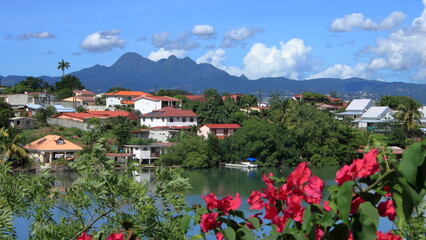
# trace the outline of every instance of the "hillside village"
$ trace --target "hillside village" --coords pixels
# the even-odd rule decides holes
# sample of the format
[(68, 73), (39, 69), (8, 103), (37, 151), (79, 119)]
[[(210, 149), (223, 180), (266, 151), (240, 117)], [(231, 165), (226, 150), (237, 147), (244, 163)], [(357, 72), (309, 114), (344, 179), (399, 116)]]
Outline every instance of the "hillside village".
[[(18, 130), (27, 135), (27, 141), (21, 144), (31, 160), (46, 165), (73, 160), (80, 151), (88, 151), (102, 137), (111, 148), (105, 154), (122, 165), (134, 160), (143, 165), (154, 165), (170, 147), (181, 144), (182, 136), (197, 136), (210, 144), (220, 146), (212, 138), (222, 141), (238, 131), (249, 119), (257, 119), (258, 124), (267, 125), (281, 121), (284, 127), (291, 110), (302, 104), (326, 113), (328, 121), (341, 121), (356, 130), (356, 134), (363, 133), (383, 135), (392, 135), (392, 132), (404, 130), (406, 140), (410, 137), (414, 140), (419, 137), (424, 137), (426, 126), (426, 106), (422, 106), (412, 98), (385, 96), (379, 103), (369, 99), (356, 99), (345, 101), (332, 92), (332, 96), (309, 92), (300, 93), (286, 99), (276, 94), (269, 97), (268, 101), (261, 102), (253, 95), (219, 93), (214, 89), (208, 89), (201, 95), (193, 95), (188, 92), (176, 90), (162, 90), (150, 93), (122, 88), (114, 88), (103, 94), (97, 94), (85, 88), (78, 82), (79, 87), (61, 99), (61, 90), (54, 92), (50, 90), (16, 93), (9, 93), (4, 87), (0, 96), (2, 103), (2, 113), (8, 120), (2, 124), (4, 133), (8, 127)], [(414, 126), (401, 116), (403, 110), (401, 105), (406, 103), (417, 111), (417, 115), (411, 116)], [(215, 165), (225, 160), (222, 152), (217, 154), (214, 162), (204, 159), (204, 164), (189, 164), (188, 167), (203, 167)], [(26, 134), (25, 131), (35, 131), (35, 129), (57, 129), (50, 134), (39, 136), (34, 140), (35, 134)], [(321, 156), (320, 150), (309, 156), (301, 152), (292, 155), (312, 160)], [(262, 156), (264, 165), (284, 164), (279, 160), (265, 160), (269, 157)], [(393, 141), (394, 147), (400, 149), (407, 144)], [(60, 134), (69, 128), (74, 133), (65, 137)], [(312, 120), (301, 115), (297, 121), (308, 122)], [(255, 157), (262, 158), (258, 150), (254, 150)], [(167, 163), (181, 165), (186, 160)], [(198, 158), (213, 158), (206, 153)], [(74, 76), (64, 78), (76, 80)], [(17, 158), (10, 154), (9, 159)], [(340, 163), (333, 160), (330, 164)]]

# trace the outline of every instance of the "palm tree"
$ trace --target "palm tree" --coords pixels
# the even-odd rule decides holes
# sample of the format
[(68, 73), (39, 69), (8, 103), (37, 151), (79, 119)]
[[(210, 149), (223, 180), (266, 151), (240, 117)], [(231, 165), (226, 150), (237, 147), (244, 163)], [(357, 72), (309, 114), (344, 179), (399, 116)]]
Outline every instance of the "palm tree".
[(64, 70), (70, 68), (70, 63), (68, 62), (64, 62), (63, 58), (59, 63), (58, 61), (58, 65), (57, 69), (61, 69), (63, 73), (63, 77), (64, 75)]
[(405, 101), (404, 103), (399, 105), (398, 109), (398, 113), (396, 114), (396, 118), (402, 122), (402, 126), (408, 137), (408, 133), (416, 128), (416, 124), (421, 124), (420, 119), (422, 118), (423, 114), (419, 109), (422, 105), (415, 101)]
[(28, 163), (29, 157), (26, 149), (25, 149), (20, 145), (24, 142), (25, 138), (18, 134), (17, 130), (14, 128), (1, 128), (0, 131), (0, 149), (2, 153), (4, 161), (5, 160), (17, 159), (19, 165), (22, 165)]

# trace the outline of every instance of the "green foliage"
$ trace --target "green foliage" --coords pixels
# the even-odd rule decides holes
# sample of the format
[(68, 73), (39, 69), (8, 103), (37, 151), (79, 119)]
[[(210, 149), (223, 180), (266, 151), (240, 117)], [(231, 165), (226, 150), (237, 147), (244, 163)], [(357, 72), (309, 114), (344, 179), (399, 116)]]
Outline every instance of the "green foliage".
[(65, 62), (63, 59), (59, 62), (58, 63), (57, 69), (61, 69), (63, 74), (62, 74), (64, 77), (64, 73), (65, 69), (67, 69), (71, 67), (69, 62)]
[(14, 128), (0, 128), (0, 163), (4, 160), (11, 161), (16, 160), (16, 163), (21, 166), (27, 165), (29, 162), (29, 158), (26, 148), (25, 150), (22, 146), (26, 139)]
[(132, 145), (148, 145), (152, 144), (156, 142), (156, 140), (150, 138), (146, 139), (138, 138), (131, 138), (128, 142), (127, 144)]
[(66, 75), (62, 77), (61, 81), (55, 82), (55, 90), (58, 91), (64, 89), (71, 89), (69, 90), (76, 89), (83, 89), (85, 88), (82, 83), (81, 83), (79, 78), (78, 78), (73, 75)]
[(19, 82), (9, 89), (7, 91), (8, 94), (16, 93), (33, 92), (45, 92), (43, 91), (49, 92), (53, 91), (53, 86), (46, 82), (41, 78), (29, 77), (27, 77), (26, 80), (23, 80)]
[(40, 108), (36, 110), (35, 118), (37, 119), (38, 123), (42, 125), (43, 126), (48, 126), (47, 119), (52, 116), (56, 113), (56, 111), (55, 107), (51, 106), (48, 106), (44, 108)]
[(5, 101), (1, 99), (0, 102), (0, 128), (5, 128), (9, 127), (9, 118), (12, 118), (13, 116), (13, 111), (10, 104), (6, 103)]
[(118, 145), (122, 145), (126, 144), (129, 140), (131, 136), (130, 132), (128, 131), (132, 130), (132, 126), (130, 122), (126, 117), (120, 116), (115, 118), (111, 119), (112, 132), (116, 137), (117, 138), (116, 143)]
[(403, 105), (407, 105), (407, 104), (416, 106), (418, 108), (422, 106), (421, 104), (412, 98), (411, 97), (401, 96), (391, 96), (387, 95), (382, 97), (381, 98), (377, 104), (379, 106), (389, 106), (391, 109), (400, 110), (400, 106)]
[(72, 89), (68, 88), (63, 88), (65, 89), (58, 90), (56, 93), (58, 99), (64, 99), (70, 97), (74, 96), (73, 95), (73, 93)]
[[(408, 219), (409, 224), (405, 224), (402, 229), (400, 229), (396, 232), (400, 235), (404, 237), (404, 239), (411, 240), (426, 240), (426, 224), (425, 226), (426, 218), (426, 203), (422, 203), (419, 207), (417, 212)], [(397, 223), (398, 225), (398, 221), (397, 219)]]
[(250, 106), (257, 106), (258, 104), (258, 98), (253, 95), (244, 95), (242, 96), (237, 96), (237, 101), (236, 101), (239, 108), (244, 108)]
[(328, 103), (330, 102), (327, 96), (326, 96), (322, 94), (311, 92), (304, 92), (302, 93), (303, 97), (303, 101), (305, 101), (315, 103), (321, 102), (324, 103)]
[(106, 92), (109, 93), (119, 91), (130, 91), (132, 90), (122, 87), (114, 87), (110, 89)]
[(174, 97), (178, 95), (191, 95), (193, 94), (189, 92), (184, 90), (174, 89), (160, 89), (159, 91), (151, 93), (152, 94), (156, 96), (165, 96)]
[(78, 105), (75, 109), (78, 113), (82, 112), (87, 111), (87, 108), (86, 107), (82, 105)]

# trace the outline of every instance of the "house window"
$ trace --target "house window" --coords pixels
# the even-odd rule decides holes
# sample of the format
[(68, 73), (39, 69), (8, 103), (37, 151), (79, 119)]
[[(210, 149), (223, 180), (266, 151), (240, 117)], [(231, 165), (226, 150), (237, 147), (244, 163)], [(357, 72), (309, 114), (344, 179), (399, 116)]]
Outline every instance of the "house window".
[(173, 117), (170, 117), (169, 121), (171, 122), (175, 122), (174, 121)]
[(190, 117), (190, 122), (194, 122), (194, 118), (192, 117)]
[(19, 126), (20, 125), (20, 121), (16, 121), (16, 125)]
[(182, 120), (182, 122), (186, 122), (186, 117), (183, 117)]
[(153, 117), (151, 117), (151, 122), (153, 122)]
[(162, 122), (166, 121), (165, 120), (164, 116), (163, 118), (162, 116)]
[(145, 147), (144, 146), (143, 151), (147, 151), (148, 149), (149, 148)]
[(143, 118), (143, 122), (145, 122), (146, 121), (144, 116)]
[(228, 135), (228, 129), (224, 129), (224, 131), (223, 131), (225, 136)]

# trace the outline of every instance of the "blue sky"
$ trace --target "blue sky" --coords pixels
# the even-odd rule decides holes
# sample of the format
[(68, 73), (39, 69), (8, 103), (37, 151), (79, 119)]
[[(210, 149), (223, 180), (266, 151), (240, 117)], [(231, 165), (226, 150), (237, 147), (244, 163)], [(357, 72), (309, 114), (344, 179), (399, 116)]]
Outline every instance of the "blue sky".
[(231, 1), (195, 0), (125, 0), (117, 1), (103, 0), (58, 2), (49, 0), (39, 1), (22, 0), (18, 1), (4, 1), (0, 8), (0, 75), (58, 76), (62, 73), (56, 69), (58, 61), (62, 59), (71, 63), (71, 72), (98, 64), (110, 66), (125, 52), (136, 52), (155, 61), (173, 54), (180, 58), (187, 56), (199, 63), (206, 62), (237, 76), (244, 74), (251, 79), (282, 76), (294, 79), (306, 79), (322, 77), (336, 77), (340, 78), (359, 77), (391, 81), (426, 83), (426, 22), (425, 3), (419, 0), (404, 1), (398, 0), (286, 0), (274, 1), (237, 0)]

